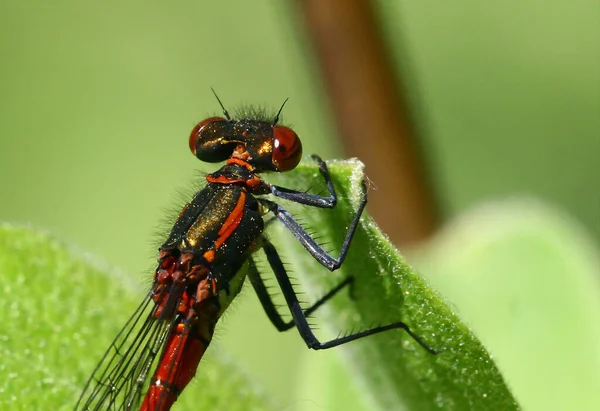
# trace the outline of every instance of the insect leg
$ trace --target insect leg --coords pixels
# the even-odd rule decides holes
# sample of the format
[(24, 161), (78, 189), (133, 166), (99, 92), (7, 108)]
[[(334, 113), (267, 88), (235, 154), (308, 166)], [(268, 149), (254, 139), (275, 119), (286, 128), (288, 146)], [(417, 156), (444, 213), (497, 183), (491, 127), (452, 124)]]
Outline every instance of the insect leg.
[(332, 256), (317, 243), (311, 236), (292, 216), (289, 212), (277, 203), (264, 199), (258, 200), (265, 206), (289, 229), (296, 238), (317, 261), (331, 271), (338, 269), (341, 265), (345, 258), (350, 244), (359, 222), (362, 213), (367, 203), (365, 188), (363, 183), (363, 196), (353, 220), (351, 222), (341, 247), (340, 254), (337, 258)]
[[(288, 322), (285, 322), (277, 310), (272, 300), (262, 279), (259, 274), (253, 261), (250, 258), (248, 274), (252, 285), (268, 317), (276, 328), (281, 332), (289, 330), (295, 326), (295, 322), (292, 320)], [(322, 305), (330, 299), (345, 287), (354, 283), (354, 277), (348, 277), (313, 304), (311, 307), (303, 311), (303, 316), (308, 317)]]
[(330, 196), (323, 196), (306, 193), (274, 185), (270, 185), (271, 194), (281, 198), (305, 205), (322, 208), (334, 208), (337, 202), (337, 197), (334, 186), (325, 162), (317, 155), (310, 156), (318, 163), (320, 173), (324, 179)]
[(263, 245), (263, 249), (267, 257), (268, 262), (273, 270), (291, 313), (296, 326), (301, 336), (309, 348), (316, 350), (332, 348), (355, 340), (394, 329), (403, 329), (420, 345), (426, 350), (432, 354), (436, 354), (440, 352), (430, 347), (403, 322), (396, 322), (383, 326), (376, 327), (325, 342), (320, 342), (314, 334), (300, 305), (286, 272), (283, 264), (274, 246), (264, 239)]

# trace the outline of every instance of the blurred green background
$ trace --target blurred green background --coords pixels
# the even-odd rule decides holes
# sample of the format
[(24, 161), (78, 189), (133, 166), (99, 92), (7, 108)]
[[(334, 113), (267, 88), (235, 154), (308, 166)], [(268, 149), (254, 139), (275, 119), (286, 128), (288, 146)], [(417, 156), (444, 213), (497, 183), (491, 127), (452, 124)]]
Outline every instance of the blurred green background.
[[(214, 86), (227, 108), (248, 102), (276, 109), (286, 97), (291, 97), (282, 119), (301, 135), (305, 151), (329, 158), (341, 156), (314, 62), (293, 5), (278, 1), (81, 2), (3, 1), (0, 5), (0, 219), (40, 227), (128, 272), (141, 285), (146, 285), (161, 237), (155, 234), (167, 210), (185, 203), (179, 193), (203, 184), (200, 172), (214, 168), (198, 162), (187, 149), (188, 133), (197, 121), (220, 111), (209, 88)], [(445, 215), (448, 219), (482, 200), (529, 193), (567, 210), (596, 240), (600, 238), (600, 161), (600, 3), (594, 0), (559, 1), (483, 2), (472, 0), (459, 2), (378, 2), (377, 7), (384, 33), (399, 69), (409, 65), (412, 78), (405, 80), (412, 94), (418, 96), (427, 159)], [(259, 381), (288, 401), (286, 410), (315, 409), (315, 393), (301, 391), (309, 377), (309, 358), (318, 354), (308, 352), (296, 333), (281, 335), (274, 330), (251, 293), (244, 293), (218, 332), (218, 343)]]

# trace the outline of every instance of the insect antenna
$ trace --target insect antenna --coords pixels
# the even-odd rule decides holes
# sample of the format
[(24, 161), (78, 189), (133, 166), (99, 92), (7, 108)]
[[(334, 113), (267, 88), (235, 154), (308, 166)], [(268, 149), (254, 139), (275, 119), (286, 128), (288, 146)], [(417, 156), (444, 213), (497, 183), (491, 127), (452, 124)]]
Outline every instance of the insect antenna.
[(285, 99), (278, 112), (272, 124), (274, 126), (278, 123), (280, 116), (281, 113), (285, 105), (289, 99), (289, 97)]
[(223, 113), (228, 121), (231, 121), (231, 118), (228, 112), (225, 108), (223, 104), (215, 91), (211, 86), (211, 90), (216, 98), (221, 107), (223, 111)]

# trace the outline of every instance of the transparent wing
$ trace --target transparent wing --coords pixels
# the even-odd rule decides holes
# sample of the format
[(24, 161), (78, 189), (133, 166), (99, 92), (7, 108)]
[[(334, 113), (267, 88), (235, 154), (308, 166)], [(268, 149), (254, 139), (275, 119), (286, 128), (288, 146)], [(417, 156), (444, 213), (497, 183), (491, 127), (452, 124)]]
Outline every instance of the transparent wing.
[(161, 308), (156, 305), (149, 292), (118, 334), (107, 350), (88, 381), (76, 405), (75, 410), (95, 411), (114, 410), (138, 410), (148, 385), (155, 358), (162, 352), (166, 339), (176, 322), (176, 310), (177, 304), (181, 297), (181, 289), (171, 290), (164, 291), (168, 296), (166, 305)]

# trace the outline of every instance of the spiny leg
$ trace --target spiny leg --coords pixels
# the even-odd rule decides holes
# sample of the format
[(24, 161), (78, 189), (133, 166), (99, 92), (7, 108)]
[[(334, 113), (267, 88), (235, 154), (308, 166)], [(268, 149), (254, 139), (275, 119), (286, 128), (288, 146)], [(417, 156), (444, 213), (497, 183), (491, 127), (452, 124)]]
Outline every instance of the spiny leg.
[[(265, 285), (257, 270), (255, 263), (250, 258), (248, 274), (252, 285), (268, 317), (276, 328), (281, 332), (289, 330), (295, 326), (294, 319), (286, 323), (277, 310)], [(308, 317), (322, 305), (330, 299), (345, 287), (354, 283), (354, 277), (348, 277), (313, 304), (311, 307), (303, 311), (303, 316)]]
[[(315, 239), (294, 219), (290, 213), (277, 203), (264, 199), (259, 199), (260, 203), (277, 217), (292, 233), (317, 261), (331, 271), (338, 269), (341, 265), (345, 258), (350, 244), (359, 222), (361, 216), (367, 203), (366, 186), (363, 180), (361, 187), (361, 199), (355, 215), (349, 227), (340, 251), (340, 255), (336, 258), (331, 255), (319, 245)], [(333, 183), (325, 162), (317, 155), (310, 156), (318, 163), (320, 172), (325, 180), (330, 195), (327, 197), (309, 194), (272, 185), (270, 186), (272, 194), (277, 196), (300, 204), (317, 207), (332, 208), (337, 204), (337, 197)]]
[(321, 208), (334, 208), (337, 202), (337, 197), (333, 183), (325, 162), (318, 155), (310, 155), (318, 163), (320, 173), (324, 179), (330, 196), (323, 196), (311, 194), (274, 185), (269, 185), (271, 193), (272, 194), (278, 197), (301, 204)]
[(426, 350), (432, 354), (437, 354), (440, 352), (428, 346), (418, 335), (414, 334), (406, 324), (402, 322), (397, 322), (387, 325), (373, 328), (325, 342), (320, 342), (314, 334), (301, 307), (282, 262), (274, 246), (266, 240), (263, 241), (263, 249), (279, 284), (291, 313), (296, 326), (301, 336), (309, 348), (316, 350), (331, 348), (340, 345), (375, 334), (394, 329), (403, 329), (420, 345)]
[(296, 238), (317, 261), (332, 272), (340, 267), (346, 256), (351, 242), (358, 225), (361, 215), (367, 203), (366, 188), (363, 181), (362, 190), (362, 197), (359, 206), (353, 219), (351, 222), (340, 250), (340, 255), (336, 258), (331, 255), (325, 250), (317, 242), (292, 216), (289, 212), (277, 203), (264, 199), (258, 199), (269, 211), (273, 212), (278, 219), (287, 227)]

